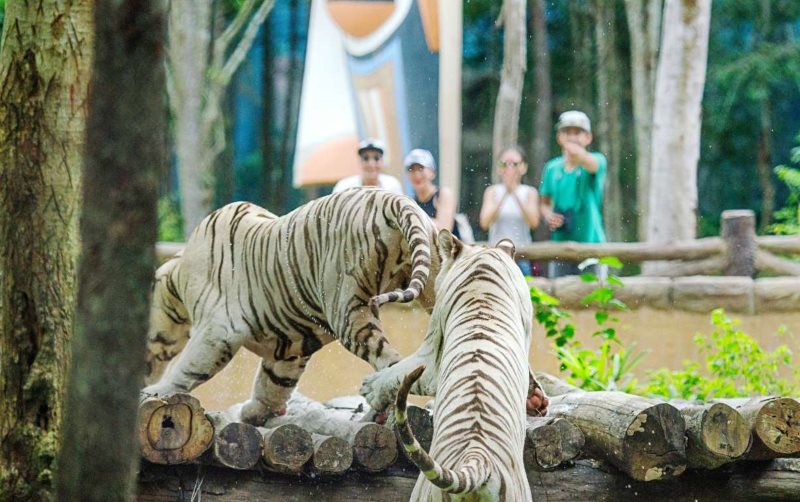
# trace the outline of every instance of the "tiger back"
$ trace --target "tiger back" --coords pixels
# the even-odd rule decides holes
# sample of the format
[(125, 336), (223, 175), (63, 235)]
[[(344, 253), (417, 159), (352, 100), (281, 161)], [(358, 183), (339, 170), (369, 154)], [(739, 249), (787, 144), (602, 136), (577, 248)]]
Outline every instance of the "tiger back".
[[(513, 261), (513, 243), (502, 240), (495, 249), (465, 246), (443, 230), (438, 236), (443, 262), (436, 284), (437, 303), (434, 308), (429, 327), (430, 345), (438, 348), (426, 366), (420, 366), (403, 379), (396, 398), (395, 421), (404, 448), (421, 472), (411, 497), (411, 501), (452, 500), (470, 500), (531, 501), (531, 494), (523, 463), (526, 416), (525, 403), (529, 381), (528, 356), (532, 323), (532, 308), (525, 279)], [(434, 432), (429, 455), (417, 442), (407, 422), (406, 400), (413, 387), (419, 393), (436, 396), (433, 414)]]

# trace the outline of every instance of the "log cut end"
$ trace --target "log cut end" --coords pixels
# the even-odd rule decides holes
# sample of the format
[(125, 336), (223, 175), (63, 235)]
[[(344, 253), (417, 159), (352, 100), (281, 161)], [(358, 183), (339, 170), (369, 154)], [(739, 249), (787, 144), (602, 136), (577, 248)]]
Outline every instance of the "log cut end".
[(685, 471), (687, 463), (685, 448), (685, 427), (682, 415), (676, 408), (666, 403), (658, 403), (641, 411), (629, 425), (624, 443), (624, 456), (629, 474), (636, 480), (649, 481), (678, 476)]
[(203, 409), (197, 399), (187, 394), (175, 394), (165, 397), (152, 397), (143, 399), (139, 406), (138, 425), (139, 440), (144, 458), (151, 462), (161, 464), (175, 464), (189, 462), (195, 460), (209, 448), (213, 440), (214, 432), (213, 425), (206, 417)]
[(765, 446), (780, 456), (787, 456), (800, 453), (800, 402), (790, 398), (779, 398), (768, 401), (761, 409), (755, 423), (754, 432)]
[(393, 431), (386, 427), (372, 423), (365, 423), (356, 434), (353, 442), (354, 458), (355, 463), (365, 470), (372, 472), (378, 472), (384, 470), (390, 466), (396, 461), (398, 454), (397, 442)]
[(230, 423), (224, 427), (216, 434), (213, 447), (214, 460), (227, 467), (240, 470), (247, 470), (256, 466), (262, 455), (262, 436), (253, 425), (242, 423)]
[(311, 434), (299, 426), (292, 424), (285, 424), (272, 429), (262, 429), (263, 445), (263, 458), (268, 467), (280, 472), (291, 473), (299, 473), (313, 454), (313, 443)]
[(326, 475), (335, 475), (342, 474), (348, 470), (352, 464), (353, 460), (353, 450), (349, 443), (343, 439), (330, 436), (317, 435), (313, 435), (314, 449), (312, 460), (312, 470), (316, 473)]
[(733, 459), (740, 457), (746, 452), (750, 444), (750, 430), (740, 414), (734, 408), (722, 403), (714, 403), (707, 409), (702, 421), (702, 437), (703, 446), (711, 453)]

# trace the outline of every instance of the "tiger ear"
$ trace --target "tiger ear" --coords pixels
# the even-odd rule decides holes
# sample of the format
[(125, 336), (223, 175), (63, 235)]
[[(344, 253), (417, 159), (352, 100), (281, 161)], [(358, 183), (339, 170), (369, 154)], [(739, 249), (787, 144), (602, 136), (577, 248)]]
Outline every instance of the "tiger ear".
[(516, 251), (514, 243), (508, 239), (503, 239), (496, 244), (496, 248), (500, 249), (504, 252), (509, 255), (510, 258), (514, 259)]
[(442, 259), (450, 258), (454, 259), (458, 257), (463, 248), (463, 243), (458, 239), (447, 229), (443, 229), (439, 231), (437, 238), (438, 248)]

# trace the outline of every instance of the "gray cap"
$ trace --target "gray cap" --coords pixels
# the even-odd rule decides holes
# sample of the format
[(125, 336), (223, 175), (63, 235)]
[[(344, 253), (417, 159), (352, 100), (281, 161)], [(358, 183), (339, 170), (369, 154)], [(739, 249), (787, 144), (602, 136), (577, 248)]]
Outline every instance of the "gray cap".
[(382, 141), (374, 139), (368, 138), (363, 140), (359, 143), (358, 152), (360, 155), (363, 151), (370, 150), (378, 150), (382, 155), (385, 151), (385, 147)]
[(577, 127), (587, 132), (591, 132), (591, 125), (588, 116), (583, 112), (576, 110), (572, 110), (561, 113), (556, 128), (558, 130), (568, 127)]
[(404, 166), (406, 169), (415, 164), (418, 164), (424, 167), (429, 168), (435, 171), (436, 169), (436, 165), (433, 156), (430, 151), (423, 149), (412, 149), (406, 156), (404, 160)]

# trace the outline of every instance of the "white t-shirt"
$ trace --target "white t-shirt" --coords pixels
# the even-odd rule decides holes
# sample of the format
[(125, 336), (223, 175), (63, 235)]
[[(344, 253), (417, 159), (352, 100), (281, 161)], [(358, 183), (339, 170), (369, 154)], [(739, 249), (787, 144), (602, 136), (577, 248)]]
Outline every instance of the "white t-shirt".
[[(379, 188), (402, 195), (404, 194), (402, 187), (398, 179), (390, 175), (380, 174), (379, 177)], [(350, 188), (363, 186), (362, 181), (362, 177), (360, 174), (346, 177), (337, 182), (333, 189), (333, 194)]]
[[(530, 233), (530, 229), (519, 205), (510, 197), (506, 197), (503, 201), (500, 207), (497, 219), (490, 225), (488, 238), (490, 243), (494, 244), (505, 238), (511, 239), (516, 246), (526, 245), (533, 242)], [(516, 188), (515, 192), (520, 201), (525, 204), (533, 190), (532, 186), (520, 185)], [(502, 184), (497, 184), (492, 187), (494, 196), (495, 202), (499, 202), (502, 197), (506, 194), (506, 187)]]

